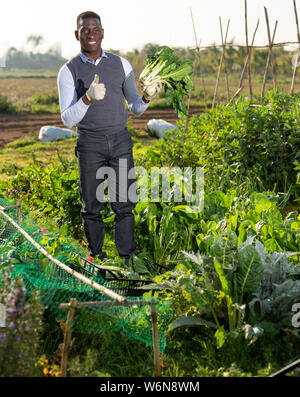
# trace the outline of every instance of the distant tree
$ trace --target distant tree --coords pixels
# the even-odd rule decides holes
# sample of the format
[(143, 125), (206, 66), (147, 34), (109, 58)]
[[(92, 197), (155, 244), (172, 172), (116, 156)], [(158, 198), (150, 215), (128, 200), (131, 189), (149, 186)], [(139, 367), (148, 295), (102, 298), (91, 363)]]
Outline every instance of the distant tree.
[(35, 34), (28, 36), (26, 42), (27, 43), (32, 46), (32, 52), (37, 52), (37, 50), (39, 46), (44, 40), (43, 36), (39, 35), (33, 35)]
[(150, 56), (154, 54), (157, 48), (158, 46), (159, 48), (159, 44), (155, 43), (148, 43), (144, 45), (141, 52), (144, 57)]

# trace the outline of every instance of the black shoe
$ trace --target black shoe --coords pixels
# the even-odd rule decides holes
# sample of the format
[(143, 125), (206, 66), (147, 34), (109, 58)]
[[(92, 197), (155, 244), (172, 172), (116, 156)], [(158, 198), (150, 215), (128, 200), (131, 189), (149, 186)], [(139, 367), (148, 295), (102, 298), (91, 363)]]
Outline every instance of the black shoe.
[(130, 261), (135, 254), (135, 253), (129, 256), (125, 256), (123, 257), (124, 259), (125, 266), (129, 267), (130, 265)]
[[(104, 280), (106, 275), (106, 270), (104, 269), (98, 269), (97, 277), (98, 276), (99, 276), (103, 278)], [(97, 255), (96, 257), (101, 263), (102, 264), (104, 260), (107, 256), (105, 252), (103, 254), (105, 255)]]
[(106, 252), (104, 251), (101, 252), (101, 253), (94, 256), (95, 257), (99, 259), (101, 261), (103, 261), (107, 256)]

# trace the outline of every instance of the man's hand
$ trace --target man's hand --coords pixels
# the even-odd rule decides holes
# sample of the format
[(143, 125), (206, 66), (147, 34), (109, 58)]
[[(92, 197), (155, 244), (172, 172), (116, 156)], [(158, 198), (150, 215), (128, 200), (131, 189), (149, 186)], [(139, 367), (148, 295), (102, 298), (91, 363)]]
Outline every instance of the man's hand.
[(161, 90), (163, 86), (162, 82), (157, 84), (154, 84), (156, 85), (146, 87), (143, 92), (143, 97), (146, 101), (150, 101), (154, 99), (159, 93)]
[(95, 74), (94, 79), (86, 93), (86, 96), (89, 101), (100, 100), (101, 100), (104, 98), (106, 91), (105, 85), (102, 83), (99, 84), (99, 75)]

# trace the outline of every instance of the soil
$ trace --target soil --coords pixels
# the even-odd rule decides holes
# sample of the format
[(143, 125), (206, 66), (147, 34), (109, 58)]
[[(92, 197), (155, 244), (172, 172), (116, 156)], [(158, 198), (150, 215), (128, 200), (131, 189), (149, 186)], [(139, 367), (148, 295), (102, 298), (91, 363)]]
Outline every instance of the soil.
[[(36, 114), (22, 113), (20, 114), (0, 114), (0, 148), (5, 146), (5, 144), (20, 138), (31, 137), (38, 137), (41, 126), (49, 126), (65, 127), (62, 123), (60, 116), (60, 114)], [(132, 123), (132, 127), (143, 132), (147, 130), (147, 122), (152, 119), (162, 119), (175, 125), (178, 119), (176, 113), (171, 109), (148, 109), (144, 114), (138, 117), (129, 114), (129, 119)], [(189, 112), (190, 116), (194, 114), (201, 114), (204, 109), (202, 108), (191, 108)]]

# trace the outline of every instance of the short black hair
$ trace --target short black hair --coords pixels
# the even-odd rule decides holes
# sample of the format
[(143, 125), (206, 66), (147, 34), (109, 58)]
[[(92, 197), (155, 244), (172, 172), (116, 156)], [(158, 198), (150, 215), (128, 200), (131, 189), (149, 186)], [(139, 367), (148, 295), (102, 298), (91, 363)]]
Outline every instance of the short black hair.
[(101, 20), (100, 16), (96, 13), (92, 11), (85, 11), (78, 15), (76, 22), (77, 30), (79, 27), (81, 19), (82, 20), (86, 18), (94, 18), (98, 19), (101, 27), (102, 27)]

